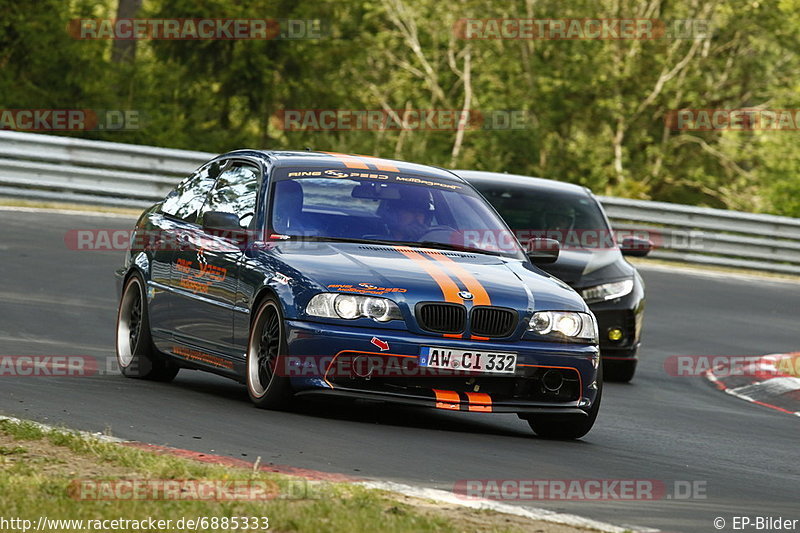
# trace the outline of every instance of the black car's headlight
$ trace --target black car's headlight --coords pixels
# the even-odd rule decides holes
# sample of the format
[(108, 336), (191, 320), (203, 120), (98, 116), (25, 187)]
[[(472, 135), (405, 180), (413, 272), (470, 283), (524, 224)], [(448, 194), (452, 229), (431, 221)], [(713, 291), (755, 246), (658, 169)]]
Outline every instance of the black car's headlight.
[(534, 313), (529, 322), (528, 330), (540, 335), (551, 335), (563, 338), (598, 342), (598, 330), (596, 321), (593, 315), (588, 313), (565, 311), (540, 311)]
[(603, 284), (581, 290), (581, 295), (587, 303), (593, 303), (610, 300), (624, 296), (630, 293), (633, 289), (634, 283), (633, 278), (620, 281)]
[(379, 322), (387, 322), (393, 320), (402, 320), (402, 315), (396, 303), (389, 299), (338, 293), (321, 293), (314, 296), (307, 305), (306, 310), (307, 315), (329, 318), (338, 318), (351, 320), (361, 318), (370, 318)]

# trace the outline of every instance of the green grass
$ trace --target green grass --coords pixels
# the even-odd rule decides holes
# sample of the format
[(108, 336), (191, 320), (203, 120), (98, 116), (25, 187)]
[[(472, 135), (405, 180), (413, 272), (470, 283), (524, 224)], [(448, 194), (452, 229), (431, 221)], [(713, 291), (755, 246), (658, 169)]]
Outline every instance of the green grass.
[[(145, 518), (168, 519), (207, 517), (269, 517), (271, 531), (345, 532), (490, 531), (516, 531), (501, 520), (492, 520), (493, 513), (474, 512), (467, 522), (462, 523), (443, 513), (423, 511), (397, 500), (395, 495), (348, 484), (313, 482), (298, 478), (252, 470), (229, 468), (141, 450), (64, 431), (46, 431), (35, 424), (0, 420), (0, 436), (6, 436), (0, 454), (0, 516), (31, 519), (35, 524), (39, 516), (64, 519), (141, 519)], [(179, 500), (157, 501), (148, 500), (102, 501), (79, 500), (70, 496), (70, 485), (74, 480), (88, 478), (99, 480), (138, 479), (205, 480), (214, 481), (253, 480), (274, 482), (279, 488), (278, 494), (289, 494), (266, 501), (193, 501)], [(91, 476), (78, 470), (88, 465), (97, 465), (99, 475)], [(485, 527), (474, 527), (475, 517), (485, 517)], [(245, 531), (219, 528), (200, 531)]]

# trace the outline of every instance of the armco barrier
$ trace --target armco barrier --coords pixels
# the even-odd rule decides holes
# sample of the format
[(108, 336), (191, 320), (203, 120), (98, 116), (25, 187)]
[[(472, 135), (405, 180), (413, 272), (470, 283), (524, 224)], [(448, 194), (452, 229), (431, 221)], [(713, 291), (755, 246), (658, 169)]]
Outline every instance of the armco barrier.
[[(163, 197), (182, 178), (214, 155), (210, 153), (7, 131), (0, 131), (0, 196), (64, 201), (114, 206), (143, 207)], [(747, 268), (800, 275), (800, 219), (613, 197), (600, 198), (616, 230), (649, 231), (659, 235), (661, 246), (652, 253), (651, 257), (680, 260), (693, 263)]]

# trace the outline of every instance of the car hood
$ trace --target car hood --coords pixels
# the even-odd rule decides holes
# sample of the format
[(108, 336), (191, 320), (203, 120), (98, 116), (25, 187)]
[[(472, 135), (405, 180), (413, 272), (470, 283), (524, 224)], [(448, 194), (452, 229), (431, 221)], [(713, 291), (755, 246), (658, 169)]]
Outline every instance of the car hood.
[(633, 275), (633, 267), (625, 261), (619, 249), (605, 249), (601, 250), (583, 249), (573, 249), (571, 250), (561, 250), (558, 260), (554, 263), (540, 266), (541, 268), (574, 287), (581, 288)]
[(306, 285), (313, 282), (315, 290), (383, 296), (412, 305), (424, 301), (446, 301), (445, 293), (451, 297), (461, 291), (470, 291), (473, 295), (472, 302), (512, 308), (520, 311), (546, 309), (584, 311), (586, 307), (582, 299), (569, 286), (525, 262), (488, 255), (429, 249), (348, 243), (306, 242), (292, 242), (279, 244), (273, 250), (275, 257), (305, 279)]

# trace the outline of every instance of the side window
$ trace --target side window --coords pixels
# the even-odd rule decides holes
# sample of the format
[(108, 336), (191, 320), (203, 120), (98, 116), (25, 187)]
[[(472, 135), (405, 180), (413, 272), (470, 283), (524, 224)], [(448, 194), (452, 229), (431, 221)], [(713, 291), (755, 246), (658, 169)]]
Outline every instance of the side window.
[(166, 214), (192, 223), (196, 222), (198, 213), (204, 203), (209, 192), (213, 186), (221, 166), (219, 162), (212, 162), (203, 166), (190, 176), (182, 181), (174, 190), (169, 193), (162, 204), (161, 211)]
[(238, 162), (233, 162), (219, 177), (216, 184), (203, 207), (202, 212), (216, 211), (236, 214), (240, 219), (241, 227), (247, 227), (254, 219), (256, 208), (256, 201), (260, 180), (260, 173), (257, 167), (251, 164)]

